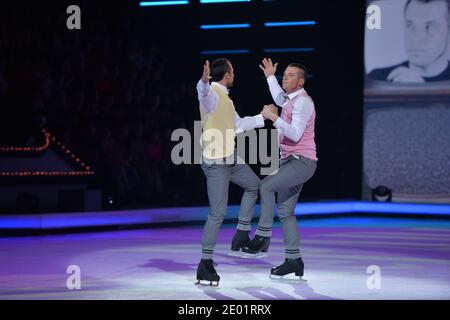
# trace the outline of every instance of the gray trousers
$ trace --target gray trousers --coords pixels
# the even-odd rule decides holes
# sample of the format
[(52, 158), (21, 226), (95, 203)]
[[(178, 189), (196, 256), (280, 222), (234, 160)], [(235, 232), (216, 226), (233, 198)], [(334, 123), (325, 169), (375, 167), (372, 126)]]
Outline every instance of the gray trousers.
[(317, 161), (300, 156), (298, 160), (293, 156), (280, 160), (280, 167), (277, 172), (263, 179), (260, 186), (260, 195), (261, 213), (256, 232), (255, 234), (260, 236), (269, 237), (272, 235), (272, 229), (275, 207), (275, 195), (277, 192), (278, 215), (282, 226), (285, 248), (285, 257), (289, 259), (301, 258), (300, 249), (300, 240), (295, 213), (295, 208), (300, 193), (304, 183), (312, 177), (317, 167)]
[(229, 183), (231, 182), (241, 187), (245, 190), (241, 201), (237, 229), (248, 231), (251, 229), (251, 221), (253, 216), (259, 188), (261, 180), (252, 170), (247, 164), (236, 164), (236, 160), (233, 164), (208, 164), (203, 162), (201, 166), (206, 178), (209, 203), (210, 208), (203, 232), (202, 247), (202, 259), (211, 259), (213, 258), (218, 232), (222, 224), (227, 211)]

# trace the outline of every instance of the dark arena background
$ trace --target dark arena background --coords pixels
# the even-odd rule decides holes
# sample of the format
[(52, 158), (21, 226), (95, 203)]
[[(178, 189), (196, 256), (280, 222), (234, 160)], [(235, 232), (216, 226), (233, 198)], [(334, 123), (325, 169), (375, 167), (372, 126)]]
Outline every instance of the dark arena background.
[[(388, 300), (450, 300), (450, 16), (449, 1), (395, 0), (365, 1), (286, 0), (86, 1), (3, 1), (0, 5), (0, 300), (266, 300)], [(258, 115), (265, 105), (274, 103), (263, 72), (258, 67), (264, 57), (279, 63), (276, 75), (279, 82), (290, 62), (299, 62), (309, 70), (305, 88), (315, 105), (315, 139), (318, 160), (315, 175), (304, 185), (295, 208), (305, 271), (302, 281), (273, 280), (269, 276), (271, 269), (284, 261), (283, 227), (276, 213), (268, 256), (256, 259), (228, 255), (236, 228), (243, 190), (231, 182), (225, 219), (218, 233), (213, 262), (221, 278), (219, 286), (196, 285), (196, 271), (201, 258), (203, 227), (210, 211), (205, 174), (199, 164), (173, 163), (172, 150), (180, 141), (173, 139), (174, 130), (185, 129), (191, 133), (194, 147), (195, 121), (200, 121), (199, 100), (196, 87), (205, 64), (225, 56), (233, 64), (235, 79), (229, 94), (240, 117)], [(262, 132), (275, 128), (270, 120), (261, 128), (255, 129), (259, 150), (263, 141)], [(253, 238), (261, 210), (258, 198), (249, 236)], [(263, 180), (260, 168), (266, 165), (259, 159), (249, 167)], [(433, 25), (420, 34), (424, 19)], [(417, 73), (416, 64), (424, 66), (424, 74)]]

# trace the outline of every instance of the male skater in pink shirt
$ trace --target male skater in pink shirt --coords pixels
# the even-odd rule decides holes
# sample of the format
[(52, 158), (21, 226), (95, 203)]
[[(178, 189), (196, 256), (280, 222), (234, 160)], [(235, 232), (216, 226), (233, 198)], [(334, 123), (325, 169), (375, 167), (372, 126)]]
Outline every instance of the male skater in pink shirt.
[(280, 167), (275, 173), (265, 178), (260, 185), (260, 195), (261, 213), (255, 236), (242, 250), (247, 256), (254, 256), (267, 252), (269, 246), (275, 206), (275, 194), (277, 194), (278, 214), (282, 225), (285, 248), (285, 262), (279, 266), (272, 268), (270, 278), (302, 279), (304, 267), (299, 248), (300, 243), (297, 223), (294, 210), (300, 193), (304, 183), (312, 177), (316, 169), (317, 164), (316, 149), (314, 138), (315, 110), (313, 101), (305, 91), (304, 86), (307, 75), (307, 70), (303, 65), (296, 63), (289, 64), (283, 75), (282, 88), (275, 77), (277, 63), (273, 64), (271, 59), (264, 59), (260, 67), (266, 76), (271, 94), (277, 106), (281, 107), (282, 111), (280, 116), (272, 109), (273, 105), (264, 107), (261, 113), (264, 118), (272, 121), (279, 134), (280, 156)]

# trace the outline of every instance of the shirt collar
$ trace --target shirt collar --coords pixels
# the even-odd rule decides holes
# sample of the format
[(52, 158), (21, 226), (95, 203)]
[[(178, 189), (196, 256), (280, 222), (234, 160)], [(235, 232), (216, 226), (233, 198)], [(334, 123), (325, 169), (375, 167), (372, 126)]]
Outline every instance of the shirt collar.
[(221, 90), (227, 94), (229, 94), (229, 89), (223, 85), (217, 82), (212, 82), (211, 85), (213, 85), (218, 86)]
[(304, 88), (302, 88), (298, 90), (289, 94), (285, 94), (285, 97), (289, 99), (290, 100), (294, 99), (295, 97), (304, 92), (305, 92)]

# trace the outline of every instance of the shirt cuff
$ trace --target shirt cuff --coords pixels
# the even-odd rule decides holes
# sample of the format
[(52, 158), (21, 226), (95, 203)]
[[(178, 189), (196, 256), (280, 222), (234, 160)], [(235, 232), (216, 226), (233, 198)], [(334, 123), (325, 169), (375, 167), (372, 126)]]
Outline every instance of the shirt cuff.
[(279, 129), (281, 128), (283, 123), (283, 119), (280, 117), (278, 117), (278, 118), (273, 124), (275, 128)]
[(197, 84), (198, 89), (199, 87), (199, 91), (201, 91), (202, 95), (206, 95), (207, 95), (207, 91), (206, 94), (205, 94), (205, 90), (206, 92), (209, 86), (210, 86), (209, 83), (206, 83), (206, 84), (200, 79)]
[(277, 78), (273, 75), (272, 75), (268, 77), (267, 80), (268, 83), (274, 82), (278, 82)]
[(265, 125), (263, 116), (261, 114), (257, 114), (259, 115), (254, 116), (254, 118), (256, 121), (256, 126), (259, 127), (264, 127), (264, 125)]

